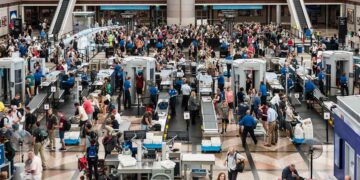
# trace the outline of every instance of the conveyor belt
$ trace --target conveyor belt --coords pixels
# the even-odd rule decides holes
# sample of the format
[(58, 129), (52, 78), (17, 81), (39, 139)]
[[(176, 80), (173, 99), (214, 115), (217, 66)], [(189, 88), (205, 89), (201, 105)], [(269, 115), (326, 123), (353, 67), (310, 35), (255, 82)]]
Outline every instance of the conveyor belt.
[(45, 93), (40, 93), (35, 96), (34, 97), (30, 102), (28, 105), (32, 114), (34, 112), (42, 106), (45, 101), (47, 97), (47, 94)]
[(218, 135), (218, 125), (215, 111), (214, 106), (211, 100), (211, 97), (202, 97), (201, 102), (201, 110), (203, 121), (203, 136), (214, 136)]

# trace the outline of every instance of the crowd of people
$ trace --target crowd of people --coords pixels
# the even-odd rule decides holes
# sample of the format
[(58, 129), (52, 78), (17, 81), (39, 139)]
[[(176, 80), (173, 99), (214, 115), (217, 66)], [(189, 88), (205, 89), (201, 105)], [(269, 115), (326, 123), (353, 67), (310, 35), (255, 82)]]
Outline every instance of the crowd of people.
[[(283, 131), (288, 130), (288, 136), (291, 136), (286, 111), (286, 96), (282, 93), (268, 100), (267, 87), (262, 81), (259, 89), (254, 88), (250, 78), (247, 80), (246, 87), (240, 87), (235, 95), (231, 86), (225, 85), (230, 78), (231, 64), (226, 71), (222, 68), (220, 57), (229, 60), (262, 57), (266, 54), (287, 58), (296, 61), (295, 45), (294, 40), (289, 31), (277, 25), (261, 25), (257, 23), (241, 23), (235, 25), (231, 31), (220, 25), (195, 26), (191, 25), (184, 27), (175, 25), (150, 28), (143, 26), (138, 26), (128, 32), (123, 28), (119, 28), (94, 34), (92, 40), (99, 48), (113, 49), (113, 55), (124, 57), (129, 55), (138, 56), (153, 56), (157, 63), (157, 71), (161, 70), (169, 61), (174, 61), (180, 66), (187, 60), (207, 64), (209, 75), (217, 76), (217, 90), (213, 97), (213, 101), (217, 116), (222, 121), (221, 134), (226, 134), (228, 124), (234, 123), (239, 125), (239, 135), (245, 148), (247, 135), (250, 134), (255, 144), (258, 142), (254, 133), (254, 127), (261, 123), (266, 133), (266, 141), (264, 146), (277, 145), (277, 128)], [(81, 128), (81, 136), (86, 138), (84, 150), (89, 163), (90, 174), (98, 175), (96, 164), (99, 142), (95, 127), (99, 122), (104, 123), (107, 131), (104, 146), (113, 139), (113, 130), (118, 128), (121, 123), (121, 117), (110, 97), (119, 91), (119, 100), (123, 94), (124, 109), (131, 109), (131, 96), (143, 96), (144, 92), (145, 81), (142, 72), (137, 72), (135, 84), (131, 84), (130, 77), (127, 77), (120, 62), (114, 61), (112, 66), (115, 72), (115, 88), (111, 84), (109, 79), (105, 79), (101, 91), (97, 96), (83, 97), (82, 103), (74, 103), (75, 110), (74, 114)], [(38, 177), (48, 167), (44, 153), (45, 146), (51, 151), (56, 151), (55, 132), (58, 131), (61, 144), (60, 150), (64, 152), (67, 148), (64, 141), (65, 134), (68, 130), (69, 118), (62, 110), (47, 109), (45, 125), (40, 122), (27, 105), (37, 93), (44, 71), (38, 62), (34, 67), (34, 72), (28, 71), (26, 79), (26, 101), (22, 103), (18, 94), (11, 102), (11, 106), (2, 110), (7, 115), (1, 120), (0, 127), (7, 129), (15, 129), (24, 121), (24, 127), (33, 137), (34, 150), (28, 153), (29, 163), (26, 171)], [(43, 58), (56, 64), (55, 70), (63, 71), (64, 75), (61, 81), (61, 88), (69, 94), (75, 84), (75, 76), (70, 70), (76, 68), (81, 62), (77, 36), (68, 46), (61, 39), (51, 50), (45, 29), (41, 30), (37, 38), (30, 25), (24, 33), (16, 39), (9, 34), (1, 52), (1, 56), (10, 56), (18, 50), (20, 56), (28, 60), (34, 57)], [(199, 115), (200, 101), (189, 78), (178, 78), (168, 91), (168, 95), (170, 99), (170, 109), (172, 116), (177, 114), (175, 106), (179, 100), (178, 96), (182, 96), (182, 110), (190, 112), (190, 120), (186, 121), (188, 130), (190, 125), (196, 124)], [(155, 108), (160, 87), (158, 82), (154, 82), (148, 89), (150, 96), (151, 108), (145, 112), (141, 121), (141, 129), (148, 130), (154, 128), (152, 122), (154, 116), (152, 112)], [(229, 180), (236, 180), (237, 173), (234, 169), (237, 161), (242, 161), (246, 159), (231, 148), (226, 161)], [(96, 69), (85, 69), (85, 74), (81, 77), (82, 85), (96, 80)], [(137, 88), (136, 94), (131, 94), (130, 90), (133, 85)], [(297, 174), (294, 167), (290, 166), (288, 171)], [(225, 179), (226, 174), (222, 173), (217, 179)], [(106, 155), (111, 153), (113, 147), (106, 151)], [(313, 50), (319, 48), (314, 45)]]

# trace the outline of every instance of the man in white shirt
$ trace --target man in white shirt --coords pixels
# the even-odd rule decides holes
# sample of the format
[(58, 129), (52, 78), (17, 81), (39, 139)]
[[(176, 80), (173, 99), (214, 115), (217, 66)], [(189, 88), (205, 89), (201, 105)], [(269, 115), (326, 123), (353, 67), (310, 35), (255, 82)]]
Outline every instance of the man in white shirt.
[(119, 124), (120, 126), (121, 122), (121, 116), (116, 109), (113, 109), (112, 114), (113, 116), (114, 114), (115, 119)]
[(182, 103), (182, 107), (185, 108), (185, 111), (189, 110), (188, 109), (188, 101), (190, 97), (191, 90), (192, 90), (190, 86), (189, 85), (189, 81), (187, 80), (184, 82), (186, 83), (182, 85), (181, 90), (181, 91), (183, 95)]
[(268, 134), (267, 141), (265, 145), (266, 146), (270, 147), (272, 145), (276, 145), (276, 138), (275, 134), (276, 124), (277, 126), (276, 122), (278, 115), (276, 111), (271, 107), (269, 107), (267, 111), (267, 116), (268, 130)]
[(29, 151), (28, 154), (28, 158), (25, 163), (25, 172), (31, 177), (33, 177), (30, 179), (37, 180), (41, 180), (42, 178), (42, 171), (43, 171), (41, 159), (37, 156), (35, 155), (33, 151)]
[(245, 157), (244, 157), (237, 152), (235, 150), (233, 147), (230, 147), (227, 155), (227, 159), (225, 161), (225, 166), (227, 166), (228, 174), (228, 179), (231, 180), (236, 180), (238, 172), (236, 170), (235, 172), (236, 164), (239, 163), (245, 160)]
[(82, 137), (86, 137), (85, 136), (84, 128), (85, 129), (83, 126), (87, 123), (88, 119), (88, 114), (87, 116), (85, 109), (78, 103), (76, 103), (74, 104), (78, 112), (77, 117), (80, 119), (79, 126), (82, 130), (81, 129)]
[(6, 117), (4, 117), (3, 122), (4, 120), (3, 124), (4, 122), (4, 127), (9, 129), (14, 127), (13, 126), (13, 125), (18, 123), (18, 117), (17, 119), (15, 114), (14, 116), (14, 112), (12, 110), (8, 110)]

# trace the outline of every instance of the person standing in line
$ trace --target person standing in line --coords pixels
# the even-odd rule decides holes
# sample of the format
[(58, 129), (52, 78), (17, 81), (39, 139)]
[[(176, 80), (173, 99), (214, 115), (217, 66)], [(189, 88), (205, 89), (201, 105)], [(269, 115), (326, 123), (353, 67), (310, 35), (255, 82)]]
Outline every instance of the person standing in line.
[(237, 93), (236, 97), (237, 99), (237, 103), (239, 103), (235, 106), (237, 106), (242, 103), (245, 102), (245, 97), (244, 88), (242, 87), (240, 87), (238, 92)]
[(42, 166), (42, 161), (38, 156), (37, 157), (33, 151), (29, 151), (28, 154), (28, 158), (25, 162), (25, 172), (31, 175), (32, 179), (35, 180), (41, 180), (42, 178), (42, 171), (44, 170)]
[(92, 121), (93, 119), (93, 114), (94, 110), (91, 102), (88, 98), (87, 100), (87, 97), (83, 97), (83, 105), (82, 105), (88, 117), (88, 120)]
[(176, 98), (178, 94), (178, 92), (174, 89), (173, 85), (171, 85), (169, 90), (168, 93), (168, 94), (170, 98), (169, 103), (170, 101), (170, 105), (171, 115), (176, 115)]
[(65, 130), (64, 125), (66, 120), (64, 115), (62, 111), (58, 111), (57, 114), (60, 120), (59, 119), (59, 124), (60, 125), (56, 126), (59, 130), (59, 136), (62, 147), (61, 146), (60, 151), (66, 151), (65, 140), (64, 142)]
[(44, 153), (44, 146), (46, 138), (43, 135), (45, 131), (46, 133), (45, 129), (41, 128), (40, 126), (40, 122), (36, 122), (36, 126), (33, 132), (33, 137), (34, 151), (35, 155), (38, 155), (40, 153), (41, 160), (42, 164), (42, 168), (45, 170), (47, 168), (46, 161)]
[(269, 105), (265, 104), (261, 106), (260, 109), (262, 114), (261, 118), (262, 122), (262, 124), (266, 133), (267, 133), (268, 129), (268, 122), (267, 124), (268, 115), (267, 117), (268, 111), (268, 106)]
[(218, 78), (218, 89), (219, 87), (220, 91), (223, 91), (224, 90), (225, 80), (224, 75), (222, 74), (220, 74)]
[(257, 122), (256, 121), (254, 117), (250, 115), (250, 110), (247, 110), (246, 115), (239, 121), (239, 125), (245, 126), (244, 127), (244, 129), (242, 133), (242, 144), (244, 148), (246, 144), (246, 139), (249, 132), (256, 146), (257, 142), (257, 140), (255, 135), (254, 132), (254, 127), (255, 127)]
[(48, 134), (49, 138), (49, 145), (47, 146), (51, 151), (55, 151), (55, 130), (58, 123), (57, 117), (53, 114), (53, 110), (50, 108), (48, 111), (48, 118), (46, 124)]
[(81, 107), (79, 103), (75, 103), (74, 105), (77, 111), (77, 115), (76, 115), (79, 120), (80, 118), (79, 125), (82, 138), (83, 137), (85, 137), (85, 132), (84, 127), (88, 120), (88, 117), (82, 105)]
[(95, 179), (98, 180), (98, 154), (99, 148), (97, 144), (96, 140), (92, 139), (90, 142), (90, 147), (87, 147), (86, 151), (86, 155), (88, 164), (89, 175), (89, 179), (92, 180), (92, 176), (95, 175)]
[(227, 125), (229, 124), (229, 116), (230, 112), (228, 103), (226, 102), (228, 101), (224, 101), (220, 104), (219, 105), (220, 107), (219, 108), (221, 113), (222, 119), (222, 130), (221, 134), (226, 133), (227, 129)]
[(127, 109), (131, 109), (131, 96), (130, 89), (132, 86), (130, 80), (132, 78), (128, 77), (127, 77), (124, 83), (124, 90), (125, 94), (124, 101), (124, 108)]
[(324, 81), (325, 77), (324, 69), (323, 69), (319, 72), (318, 77), (318, 79), (319, 89), (322, 94), (325, 95), (324, 85)]
[(233, 122), (233, 118), (234, 102), (234, 94), (230, 87), (227, 87), (227, 91), (225, 93), (225, 97), (228, 107), (228, 116), (227, 120), (228, 118), (228, 123), (231, 122)]
[(260, 84), (259, 90), (261, 94), (261, 103), (262, 105), (266, 104), (267, 98), (267, 89), (265, 84), (262, 80)]
[(33, 132), (34, 127), (35, 129), (35, 124), (37, 121), (37, 117), (33, 114), (31, 112), (29, 107), (25, 107), (25, 130), (29, 132), (31, 135)]
[[(190, 118), (192, 125), (195, 125), (196, 123), (196, 119), (200, 104), (199, 100), (196, 96), (196, 95), (195, 91), (192, 91), (189, 100), (188, 104), (188, 108), (190, 112)], [(187, 124), (187, 130), (189, 126), (189, 122), (187, 121), (186, 120)]]
[(182, 85), (181, 88), (182, 93), (183, 97), (182, 102), (182, 106), (184, 109), (184, 111), (187, 111), (188, 109), (188, 102), (190, 97), (191, 89), (190, 84), (189, 86), (189, 81), (187, 80), (186, 79), (185, 84)]
[(237, 152), (236, 151), (233, 147), (230, 147), (228, 153), (227, 152), (227, 157), (225, 161), (224, 165), (227, 166), (228, 174), (228, 180), (235, 180), (237, 179), (238, 171), (234, 170), (236, 169), (236, 165), (242, 161), (246, 160), (245, 159), (245, 157), (244, 157)]
[(136, 84), (135, 83), (136, 87), (137, 98), (140, 99), (143, 93), (144, 85), (144, 77), (142, 69), (141, 71), (137, 72), (136, 79), (135, 78)]
[(151, 103), (153, 104), (153, 108), (156, 109), (158, 96), (159, 91), (155, 84), (151, 84), (150, 88), (149, 89)]
[(340, 78), (339, 82), (340, 82), (341, 91), (341, 95), (344, 96), (345, 96), (345, 92), (346, 92), (346, 96), (350, 95), (349, 94), (348, 82), (348, 78), (347, 78), (345, 73), (344, 72)]
[(276, 122), (278, 115), (276, 111), (273, 108), (269, 107), (267, 111), (267, 120), (268, 126), (267, 141), (265, 145), (265, 146), (270, 147), (272, 146), (270, 145), (276, 145), (275, 134), (276, 124), (277, 126)]

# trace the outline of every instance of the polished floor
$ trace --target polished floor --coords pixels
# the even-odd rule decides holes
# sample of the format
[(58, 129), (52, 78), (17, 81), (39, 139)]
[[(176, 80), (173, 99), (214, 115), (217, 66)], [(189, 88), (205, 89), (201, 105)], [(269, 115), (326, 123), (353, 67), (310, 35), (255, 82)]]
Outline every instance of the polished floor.
[[(237, 137), (238, 127), (234, 124), (230, 124), (227, 132), (221, 136), (222, 144), (222, 153), (215, 153), (216, 159), (216, 163), (214, 169), (214, 180), (220, 172), (228, 171), (224, 165), (226, 158), (226, 153), (229, 148), (233, 147), (239, 151), (246, 159), (246, 164), (244, 172), (238, 175), (238, 180), (276, 180), (281, 177), (281, 173), (283, 168), (290, 164), (295, 164), (300, 175), (305, 178), (310, 178), (309, 161), (309, 157), (301, 146), (296, 146), (286, 137), (280, 137), (276, 146), (268, 147), (264, 147), (264, 136), (257, 137), (259, 141), (256, 146), (250, 138), (246, 139), (248, 144), (247, 148), (243, 148), (240, 138)], [(46, 151), (46, 156), (48, 169), (43, 172), (43, 179), (46, 180), (60, 179), (73, 180), (79, 179), (83, 173), (77, 170), (77, 160), (84, 155), (83, 150), (83, 145), (77, 146), (69, 146), (66, 152), (57, 151), (53, 152)], [(333, 146), (331, 143), (334, 135), (330, 126), (329, 135), (329, 144), (324, 144), (322, 153), (320, 157), (314, 160), (313, 165), (313, 179), (331, 179), (333, 172)], [(312, 110), (308, 110), (302, 105), (296, 109), (303, 118), (311, 118), (314, 128), (314, 136), (322, 142), (325, 142), (326, 136), (325, 123), (317, 112)], [(183, 142), (181, 150), (184, 153), (201, 153), (200, 147), (199, 136), (200, 132), (192, 132), (200, 129), (192, 127), (189, 132), (192, 142), (184, 144)], [(129, 116), (134, 113), (124, 112), (122, 119), (133, 122), (130, 129), (135, 130), (140, 129), (140, 118), (136, 116)], [(169, 129), (182, 129), (186, 126), (180, 123), (185, 123), (183, 120), (169, 125)], [(71, 115), (74, 110), (71, 102), (60, 108), (65, 112)], [(104, 157), (104, 151), (103, 146), (100, 146), (100, 158)], [(20, 157), (18, 153), (15, 161), (20, 162)], [(57, 137), (57, 150), (61, 146)], [(98, 127), (98, 134), (102, 132), (100, 124)], [(182, 113), (178, 113), (177, 116), (182, 116)], [(183, 119), (177, 117), (174, 119)]]
[[(261, 179), (278, 179), (281, 175), (282, 169), (291, 163), (295, 165), (301, 176), (308, 178), (310, 177), (309, 164), (309, 160), (304, 151), (292, 144), (288, 138), (284, 137), (279, 138), (278, 144), (276, 146), (268, 147), (263, 146), (264, 142), (262, 137), (258, 137), (259, 143), (255, 146), (250, 138), (247, 139), (248, 147), (244, 149), (241, 144), (240, 138), (236, 136), (237, 132), (237, 127), (235, 124), (231, 124), (228, 129), (228, 132), (222, 136), (222, 152), (216, 154), (216, 163), (214, 169), (215, 178), (219, 172), (226, 172), (226, 167), (224, 166), (224, 162), (228, 148), (233, 147), (240, 151), (243, 156), (247, 158), (245, 171), (239, 174), (237, 179), (252, 179), (256, 180)], [(58, 151), (54, 152), (50, 152), (46, 150), (46, 156), (48, 167), (48, 169), (43, 172), (43, 179), (49, 180), (62, 178), (63, 179), (79, 179), (82, 174), (77, 169), (77, 158), (83, 156), (82, 150), (82, 146), (69, 146), (67, 152), (62, 152)], [(328, 179), (331, 177), (333, 170), (333, 145), (323, 145), (323, 153), (318, 159), (314, 159), (314, 179)], [(183, 144), (181, 149), (184, 153), (188, 152), (193, 153), (201, 153), (200, 146), (199, 144)], [(139, 118), (135, 117), (125, 117), (123, 118), (134, 122), (130, 129), (139, 129)], [(100, 150), (100, 157), (103, 157), (103, 148), (101, 145)], [(57, 141), (57, 149), (61, 146)], [(17, 156), (17, 160), (19, 160), (19, 156)], [(315, 134), (320, 133), (315, 131)]]

